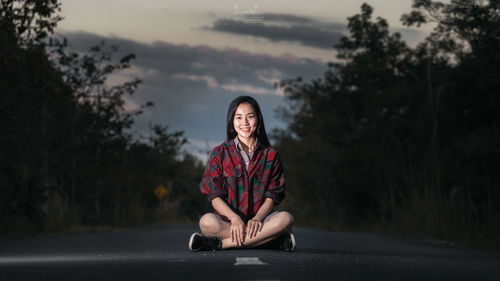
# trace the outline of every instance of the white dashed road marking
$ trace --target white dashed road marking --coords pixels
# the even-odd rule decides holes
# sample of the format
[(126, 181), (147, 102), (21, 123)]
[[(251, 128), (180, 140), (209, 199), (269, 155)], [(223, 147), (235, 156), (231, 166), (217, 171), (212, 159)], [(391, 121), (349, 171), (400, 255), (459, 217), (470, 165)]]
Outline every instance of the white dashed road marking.
[(266, 265), (268, 264), (263, 262), (257, 257), (236, 257), (236, 263), (233, 264), (236, 265)]
[(256, 280), (244, 280), (247, 281), (281, 281), (278, 279), (269, 279), (271, 280), (265, 279), (260, 279)]

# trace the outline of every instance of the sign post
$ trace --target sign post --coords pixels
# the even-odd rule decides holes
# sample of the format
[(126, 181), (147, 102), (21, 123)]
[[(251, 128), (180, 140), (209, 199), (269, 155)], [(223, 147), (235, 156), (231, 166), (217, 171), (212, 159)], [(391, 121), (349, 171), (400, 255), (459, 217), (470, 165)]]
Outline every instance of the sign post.
[(161, 184), (155, 188), (153, 192), (154, 194), (157, 198), (159, 203), (159, 207), (161, 207), (161, 204), (163, 199), (167, 194), (168, 196), (169, 191)]

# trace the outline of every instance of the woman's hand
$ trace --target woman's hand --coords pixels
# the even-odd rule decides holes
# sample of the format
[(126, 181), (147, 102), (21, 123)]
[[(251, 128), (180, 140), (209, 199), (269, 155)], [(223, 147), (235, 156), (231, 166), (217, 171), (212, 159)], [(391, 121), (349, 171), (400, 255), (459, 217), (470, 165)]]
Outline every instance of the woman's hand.
[(245, 225), (243, 221), (239, 216), (236, 216), (230, 219), (231, 223), (230, 232), (231, 241), (234, 242), (236, 241), (237, 246), (239, 247), (243, 246), (244, 239), (245, 235)]
[(247, 224), (246, 231), (248, 237), (251, 238), (255, 237), (259, 231), (260, 232), (262, 229), (263, 225), (262, 221), (259, 220), (254, 218), (254, 219), (249, 220)]

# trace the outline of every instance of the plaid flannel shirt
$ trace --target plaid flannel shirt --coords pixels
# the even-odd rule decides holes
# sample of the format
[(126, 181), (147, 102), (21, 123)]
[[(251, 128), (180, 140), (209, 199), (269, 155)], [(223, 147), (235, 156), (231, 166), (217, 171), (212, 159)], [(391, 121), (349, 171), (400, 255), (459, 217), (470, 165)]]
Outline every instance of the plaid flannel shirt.
[(236, 213), (246, 222), (252, 218), (257, 212), (266, 198), (271, 198), (277, 206), (284, 198), (285, 179), (283, 169), (278, 152), (270, 146), (266, 146), (258, 142), (254, 153), (247, 169), (240, 153), (236, 147), (234, 140), (230, 140), (214, 148), (210, 156), (209, 162), (202, 179), (200, 185), (201, 192), (207, 195), (209, 202), (217, 197), (222, 198), (231, 208)]

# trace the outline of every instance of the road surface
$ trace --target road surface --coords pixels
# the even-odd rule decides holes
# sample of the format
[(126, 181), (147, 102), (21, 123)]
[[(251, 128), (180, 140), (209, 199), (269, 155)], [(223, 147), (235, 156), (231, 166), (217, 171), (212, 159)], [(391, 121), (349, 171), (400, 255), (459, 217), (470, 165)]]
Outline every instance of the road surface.
[(46, 280), (82, 280), (86, 281), (137, 280), (145, 281), (164, 280), (377, 280), (500, 280), (500, 252), (473, 249), (429, 241), (417, 238), (371, 234), (335, 232), (298, 228), (294, 230), (297, 241), (297, 250), (291, 253), (260, 249), (241, 249), (213, 252), (189, 252), (187, 242), (191, 233), (197, 229), (194, 225), (165, 226), (140, 229), (67, 235), (63, 236), (0, 241), (0, 281), (19, 280), (41, 281)]

